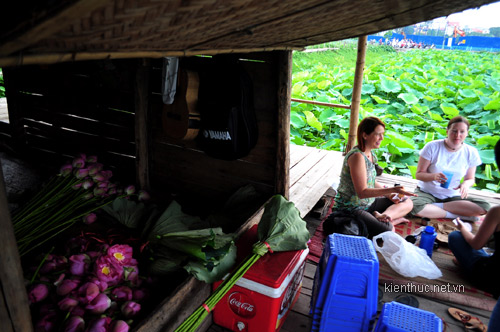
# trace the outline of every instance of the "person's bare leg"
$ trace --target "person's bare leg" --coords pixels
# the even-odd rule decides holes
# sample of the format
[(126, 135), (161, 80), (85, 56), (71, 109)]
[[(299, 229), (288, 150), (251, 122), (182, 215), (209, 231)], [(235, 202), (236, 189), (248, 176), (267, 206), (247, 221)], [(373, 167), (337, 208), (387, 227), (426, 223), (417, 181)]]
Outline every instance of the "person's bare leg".
[(437, 218), (444, 218), (446, 215), (446, 210), (442, 209), (435, 205), (430, 204), (426, 204), (423, 209), (416, 214), (416, 216), (420, 217)]
[(443, 209), (452, 213), (462, 216), (479, 216), (485, 214), (488, 212), (478, 205), (472, 202), (464, 200), (459, 201), (455, 201), (449, 202), (443, 204)]

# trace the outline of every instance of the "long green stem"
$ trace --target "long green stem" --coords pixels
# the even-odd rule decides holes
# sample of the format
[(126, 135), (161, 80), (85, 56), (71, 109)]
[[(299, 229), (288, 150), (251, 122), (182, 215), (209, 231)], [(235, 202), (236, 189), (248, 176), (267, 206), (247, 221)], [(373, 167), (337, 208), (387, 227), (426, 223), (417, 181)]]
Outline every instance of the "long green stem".
[(205, 302), (204, 305), (201, 306), (182, 323), (174, 332), (192, 332), (196, 330), (206, 317), (210, 311), (212, 311), (217, 304), (246, 272), (252, 267), (255, 262), (267, 252), (267, 247), (261, 242), (254, 244), (253, 253), (250, 255), (243, 261), (237, 267), (219, 286)]

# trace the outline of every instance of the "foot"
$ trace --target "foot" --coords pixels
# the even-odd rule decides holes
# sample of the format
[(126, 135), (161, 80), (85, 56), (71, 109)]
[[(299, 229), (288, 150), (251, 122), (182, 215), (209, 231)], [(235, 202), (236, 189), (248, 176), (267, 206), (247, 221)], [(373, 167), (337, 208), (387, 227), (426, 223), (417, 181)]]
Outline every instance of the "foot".
[(399, 217), (401, 218), (397, 218), (391, 221), (392, 225), (395, 226), (399, 224), (406, 223), (410, 222), (409, 221), (409, 220), (403, 217)]
[(384, 222), (391, 222), (391, 217), (385, 214), (382, 214), (376, 211), (373, 214), (377, 220)]
[(460, 264), (455, 256), (454, 258), (453, 256), (452, 261), (456, 266), (460, 266)]

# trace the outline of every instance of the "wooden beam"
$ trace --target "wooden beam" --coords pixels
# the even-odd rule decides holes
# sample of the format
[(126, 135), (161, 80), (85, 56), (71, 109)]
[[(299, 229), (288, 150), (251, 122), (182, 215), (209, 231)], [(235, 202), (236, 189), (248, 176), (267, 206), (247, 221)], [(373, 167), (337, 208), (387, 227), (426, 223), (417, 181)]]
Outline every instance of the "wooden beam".
[(111, 59), (151, 58), (174, 57), (182, 57), (202, 55), (216, 55), (221, 54), (244, 53), (266, 52), (275, 51), (282, 51), (303, 50), (302, 48), (290, 47), (263, 47), (261, 48), (253, 48), (205, 50), (161, 51), (151, 51), (99, 52), (76, 52), (22, 55), (16, 56), (2, 56), (0, 52), (0, 67), (6, 67), (26, 65), (41, 64), (45, 65), (66, 62)]
[(278, 94), (277, 143), (277, 153), (275, 175), (275, 190), (277, 194), (280, 194), (289, 199), (290, 173), (290, 123), (291, 91), (292, 67), (292, 51), (279, 52), (278, 71)]
[(358, 38), (358, 47), (354, 81), (352, 96), (350, 118), (350, 123), (348, 141), (345, 151), (345, 153), (349, 152), (351, 148), (355, 146), (356, 139), (356, 135), (359, 119), (359, 110), (360, 102), (364, 68), (366, 51), (367, 39), (366, 35)]
[(6, 56), (22, 50), (36, 43), (45, 38), (53, 35), (82, 17), (86, 15), (90, 16), (91, 12), (98, 8), (106, 6), (111, 0), (81, 0), (72, 4), (51, 18), (48, 18), (44, 20), (39, 24), (26, 31), (16, 38), (5, 43), (0, 49), (0, 56)]
[(149, 91), (150, 61), (149, 59), (143, 59), (137, 64), (135, 87), (135, 131), (136, 153), (136, 178), (140, 188), (149, 191), (150, 189), (150, 166), (151, 122), (150, 120), (148, 95)]
[[(8, 207), (4, 180), (2, 168), (0, 163), (0, 230), (0, 242), (2, 245), (2, 250), (0, 250), (0, 286), (2, 298), (0, 301), (2, 302), (0, 316), (0, 331), (29, 332), (33, 331), (27, 294), (24, 281), (20, 258)], [(10, 318), (5, 321), (4, 317)]]
[(351, 109), (351, 106), (349, 105), (335, 104), (323, 102), (314, 101), (310, 100), (306, 100), (294, 98), (292, 98), (291, 101), (302, 103), (311, 104), (316, 105), (329, 107), (336, 108)]

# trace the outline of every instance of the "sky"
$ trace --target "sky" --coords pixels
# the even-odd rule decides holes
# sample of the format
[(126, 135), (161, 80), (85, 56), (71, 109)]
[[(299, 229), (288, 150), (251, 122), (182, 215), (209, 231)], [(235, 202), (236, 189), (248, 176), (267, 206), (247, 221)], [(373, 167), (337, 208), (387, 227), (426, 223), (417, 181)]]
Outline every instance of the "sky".
[[(459, 22), (462, 28), (466, 27), (473, 28), (483, 28), (500, 27), (500, 1), (492, 4), (481, 6), (480, 8), (467, 10), (459, 13), (452, 14), (447, 17), (447, 20), (453, 22)], [(446, 18), (440, 18), (441, 21)]]

